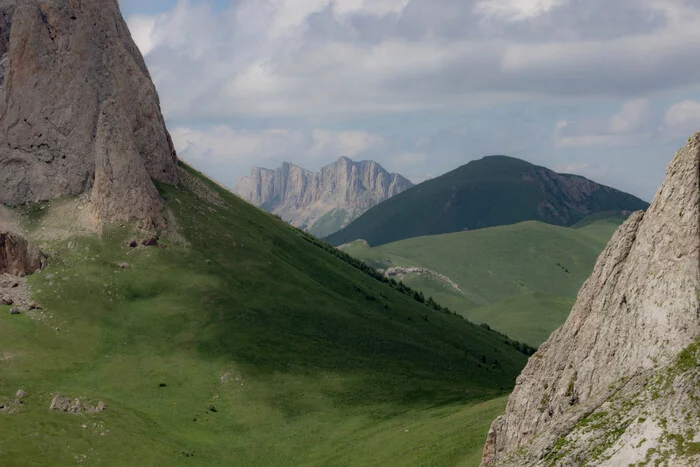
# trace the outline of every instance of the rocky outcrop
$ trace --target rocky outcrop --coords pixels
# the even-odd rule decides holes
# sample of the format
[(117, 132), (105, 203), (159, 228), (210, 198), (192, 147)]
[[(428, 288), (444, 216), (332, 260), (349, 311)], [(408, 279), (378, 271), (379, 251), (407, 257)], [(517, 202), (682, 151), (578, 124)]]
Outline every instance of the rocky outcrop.
[(145, 219), (149, 225), (162, 223), (159, 197), (151, 179), (173, 184), (178, 182), (177, 160), (173, 145), (164, 123), (157, 94), (143, 59), (132, 39), (116, 0), (0, 0), (0, 202), (12, 205), (92, 192), (93, 212), (96, 222)]
[(58, 394), (52, 400), (49, 410), (53, 410), (63, 412), (67, 412), (75, 414), (85, 413), (83, 412), (91, 413), (100, 412), (106, 409), (106, 404), (100, 400), (95, 406), (92, 402), (76, 398), (72, 400), (68, 397)]
[(648, 211), (635, 213), (618, 230), (598, 260), (592, 275), (582, 288), (567, 322), (550, 337), (530, 360), (517, 381), (504, 415), (493, 423), (484, 452), (483, 465), (625, 465), (671, 458), (671, 465), (698, 465), (700, 440), (699, 384), (697, 341), (700, 336), (700, 135), (695, 134), (669, 165), (667, 177)]
[[(582, 216), (586, 216), (598, 212), (608, 211), (609, 206), (606, 205), (607, 199), (620, 196), (624, 197), (623, 193), (613, 188), (599, 184), (581, 176), (569, 174), (560, 174), (543, 167), (533, 166), (531, 180), (540, 185), (544, 200), (538, 205), (539, 216), (551, 223), (562, 225), (570, 225)], [(637, 204), (630, 198), (625, 201), (631, 205)]]
[(5, 274), (22, 277), (33, 273), (43, 268), (45, 263), (46, 258), (38, 248), (17, 234), (0, 232), (0, 275)]
[(448, 277), (433, 270), (421, 267), (400, 267), (391, 267), (385, 270), (378, 269), (378, 271), (388, 278), (392, 278), (401, 281), (403, 281), (407, 276), (416, 275), (427, 277), (439, 280), (444, 282), (461, 294), (465, 293), (460, 286)]
[(316, 223), (327, 214), (327, 228), (318, 234), (327, 235), (343, 227), (370, 208), (414, 185), (401, 175), (389, 173), (374, 161), (355, 162), (346, 157), (341, 157), (337, 162), (323, 167), (319, 174), (309, 171), (290, 163), (285, 163), (274, 171), (257, 167), (253, 168), (249, 177), (243, 177), (239, 179), (234, 190), (239, 196), (268, 211), (279, 215), (285, 220), (300, 228), (313, 231)]

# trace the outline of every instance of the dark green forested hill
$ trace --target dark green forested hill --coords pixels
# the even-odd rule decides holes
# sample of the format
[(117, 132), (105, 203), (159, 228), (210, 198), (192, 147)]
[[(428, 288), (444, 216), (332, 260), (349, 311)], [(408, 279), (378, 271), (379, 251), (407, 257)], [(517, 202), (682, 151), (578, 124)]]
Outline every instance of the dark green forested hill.
[(507, 225), (529, 220), (537, 220), (554, 225), (571, 226), (592, 213), (611, 211), (633, 211), (647, 208), (649, 204), (629, 194), (598, 184), (580, 176), (560, 174), (525, 161), (505, 156), (490, 156), (467, 164), (438, 178), (427, 181), (389, 199), (368, 211), (345, 228), (326, 238), (331, 243), (338, 246), (361, 238), (374, 246), (413, 237), (471, 230), (500, 225)]

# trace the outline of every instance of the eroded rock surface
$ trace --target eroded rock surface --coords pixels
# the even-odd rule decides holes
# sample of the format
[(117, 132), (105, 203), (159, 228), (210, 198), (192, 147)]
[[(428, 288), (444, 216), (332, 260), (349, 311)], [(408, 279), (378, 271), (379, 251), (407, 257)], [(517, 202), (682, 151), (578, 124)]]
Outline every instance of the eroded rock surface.
[[(694, 135), (669, 165), (666, 179), (648, 211), (635, 213), (621, 226), (597, 261), (593, 274), (583, 286), (568, 321), (550, 337), (530, 360), (518, 379), (504, 415), (493, 423), (484, 452), (484, 465), (581, 465), (584, 461), (594, 465), (622, 465), (658, 459), (664, 449), (674, 449), (678, 435), (690, 446), (700, 446), (700, 407), (698, 393), (697, 351), (689, 358), (691, 365), (682, 371), (673, 371), (681, 352), (693, 348), (700, 335), (700, 136)], [(689, 449), (665, 455), (677, 465), (699, 465), (700, 452)]]
[(145, 64), (120, 13), (117, 0), (0, 0), (0, 203), (15, 204), (75, 195), (91, 191), (95, 222), (145, 219), (149, 225), (162, 223), (159, 197), (151, 179), (177, 184), (178, 176), (176, 155), (162, 116), (157, 94)]
[(54, 396), (49, 409), (62, 412), (67, 412), (75, 414), (79, 414), (85, 412), (89, 413), (100, 412), (106, 409), (106, 404), (102, 401), (100, 401), (95, 405), (90, 401), (78, 398), (71, 399), (71, 398), (59, 394)]
[(46, 258), (36, 246), (30, 243), (20, 235), (7, 232), (0, 232), (0, 275), (5, 274), (22, 277), (36, 272), (44, 267)]
[[(273, 170), (254, 167), (249, 177), (243, 177), (238, 180), (235, 192), (248, 201), (270, 212), (280, 215), (283, 219), (300, 228), (311, 231), (320, 236), (327, 235), (343, 227), (373, 206), (413, 186), (411, 182), (399, 174), (391, 174), (374, 161), (366, 161), (354, 162), (345, 156), (334, 163), (323, 167), (318, 174), (289, 163), (284, 163), (280, 168)], [(335, 217), (326, 221), (327, 225), (317, 232), (313, 227), (321, 218), (335, 210)]]

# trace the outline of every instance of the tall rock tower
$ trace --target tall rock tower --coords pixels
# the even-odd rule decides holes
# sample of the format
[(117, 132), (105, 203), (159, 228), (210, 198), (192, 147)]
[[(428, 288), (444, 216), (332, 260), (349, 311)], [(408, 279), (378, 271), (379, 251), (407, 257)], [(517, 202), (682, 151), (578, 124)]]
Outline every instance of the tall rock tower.
[(636, 465), (700, 466), (700, 376), (698, 340), (700, 336), (700, 133), (696, 133), (668, 166), (667, 177), (648, 211), (635, 213), (619, 228), (598, 260), (592, 275), (582, 288), (569, 318), (540, 348), (530, 360), (518, 379), (504, 415), (493, 423), (484, 452), (483, 466)]
[(121, 15), (117, 0), (0, 0), (0, 203), (12, 205), (90, 192), (95, 223), (144, 219), (150, 225), (162, 224), (161, 203), (152, 179), (173, 184), (178, 182), (177, 157), (163, 119), (157, 94), (143, 59)]

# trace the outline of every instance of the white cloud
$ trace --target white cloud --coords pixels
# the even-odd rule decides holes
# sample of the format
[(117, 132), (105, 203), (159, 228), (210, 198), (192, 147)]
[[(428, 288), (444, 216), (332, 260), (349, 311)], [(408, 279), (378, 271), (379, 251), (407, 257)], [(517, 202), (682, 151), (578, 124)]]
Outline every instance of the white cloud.
[(357, 12), (362, 12), (380, 16), (392, 13), (400, 13), (409, 4), (410, 0), (343, 0), (334, 2), (334, 10), (342, 14), (345, 14)]
[[(700, 38), (700, 10), (654, 0), (645, 0), (636, 7), (642, 12), (667, 15), (667, 24), (637, 34), (608, 37), (580, 39), (578, 30), (572, 31), (567, 41), (533, 35), (529, 40), (509, 36), (511, 28), (462, 28), (468, 32), (455, 37), (444, 36), (438, 7), (423, 6), (425, 27), (419, 35), (406, 27), (408, 11), (425, 0), (239, 0), (221, 11), (214, 11), (211, 3), (179, 2), (173, 10), (153, 17), (132, 17), (128, 20), (138, 44), (149, 57), (149, 66), (163, 98), (166, 116), (180, 120), (195, 118), (217, 119), (246, 116), (313, 116), (441, 110), (479, 106), (540, 96), (570, 97), (634, 96), (662, 89), (671, 89), (700, 82), (700, 63), (696, 60)], [(565, 10), (568, 17), (575, 15), (576, 4), (559, 0), (494, 0), (477, 2), (477, 12), (516, 21)], [(469, 22), (473, 7), (457, 0), (449, 7)], [(590, 25), (585, 23), (580, 31), (590, 34)]]
[(204, 130), (199, 130), (182, 127), (175, 128), (172, 132), (173, 141), (178, 153), (188, 160), (212, 163), (225, 163), (246, 166), (254, 165), (264, 162), (273, 166), (289, 159), (300, 164), (319, 165), (314, 159), (319, 159), (323, 161), (334, 160), (342, 156), (353, 158), (370, 150), (382, 147), (386, 144), (383, 138), (371, 133), (360, 131), (333, 131), (322, 129), (315, 129), (309, 132), (287, 129), (273, 129), (241, 131), (222, 125)]
[(273, 35), (284, 35), (290, 28), (297, 27), (302, 24), (310, 14), (318, 12), (332, 5), (334, 12), (340, 15), (345, 15), (360, 12), (379, 16), (402, 11), (410, 0), (344, 0), (340, 1), (328, 0), (282, 0), (274, 4), (276, 12), (274, 22)]
[(560, 120), (555, 124), (554, 143), (561, 148), (570, 148), (600, 146), (615, 147), (639, 144), (644, 141), (653, 133), (653, 113), (648, 99), (633, 99), (622, 103), (620, 111), (607, 118), (595, 119), (583, 119), (578, 121)]
[(344, 156), (352, 158), (369, 150), (384, 146), (387, 142), (380, 136), (362, 131), (342, 131), (338, 132), (319, 129), (314, 129), (312, 133), (313, 143), (311, 154), (318, 156), (328, 156), (336, 158), (342, 156)]
[(542, 15), (559, 6), (567, 2), (569, 0), (481, 0), (476, 4), (475, 9), (476, 13), (490, 19), (491, 18), (510, 22), (527, 20)]
[(672, 105), (667, 111), (665, 115), (665, 124), (670, 128), (682, 133), (694, 131), (700, 131), (700, 101), (690, 100), (685, 100)]
[(609, 123), (609, 131), (614, 134), (628, 134), (634, 132), (649, 123), (652, 115), (648, 99), (634, 99), (623, 103), (621, 111), (610, 118)]
[(421, 153), (406, 152), (395, 155), (391, 158), (394, 167), (399, 167), (399, 173), (402, 167), (413, 166), (422, 164), (427, 161), (428, 157), (427, 154)]
[(219, 163), (224, 162), (248, 165), (253, 165), (255, 161), (285, 157), (293, 154), (295, 150), (303, 150), (307, 143), (307, 139), (303, 133), (286, 129), (272, 129), (257, 131), (239, 131), (226, 126), (219, 126), (206, 130), (196, 130), (184, 127), (175, 128), (171, 133), (175, 147), (179, 154), (190, 160), (194, 160)]
[(555, 140), (556, 145), (561, 148), (574, 148), (599, 146), (610, 147), (618, 147), (625, 146), (633, 142), (632, 138), (626, 135), (596, 134), (585, 134), (587, 135), (569, 136), (564, 136), (558, 135)]
[(152, 38), (152, 34), (155, 26), (156, 20), (156, 16), (136, 15), (128, 18), (128, 25), (135, 43), (139, 48), (145, 57), (155, 46), (156, 44)]

